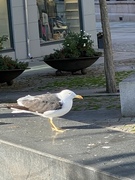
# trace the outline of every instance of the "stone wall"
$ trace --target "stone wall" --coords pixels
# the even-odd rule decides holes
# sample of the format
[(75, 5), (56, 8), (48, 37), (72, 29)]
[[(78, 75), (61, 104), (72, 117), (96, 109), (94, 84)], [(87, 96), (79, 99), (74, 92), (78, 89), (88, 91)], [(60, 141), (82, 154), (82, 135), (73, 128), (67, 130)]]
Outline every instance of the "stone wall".
[[(135, 1), (107, 1), (108, 9), (109, 20), (112, 21), (119, 22), (117, 21), (133, 22), (135, 21)], [(99, 2), (95, 2), (95, 7), (96, 17), (96, 21), (100, 21), (101, 20), (100, 15), (100, 13)]]

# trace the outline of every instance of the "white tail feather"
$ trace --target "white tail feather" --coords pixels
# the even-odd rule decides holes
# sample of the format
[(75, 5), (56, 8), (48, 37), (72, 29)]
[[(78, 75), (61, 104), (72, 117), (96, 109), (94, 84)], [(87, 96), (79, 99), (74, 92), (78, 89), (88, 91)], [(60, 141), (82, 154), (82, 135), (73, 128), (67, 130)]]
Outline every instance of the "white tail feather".
[(24, 110), (14, 108), (10, 108), (13, 110), (12, 113), (31, 113), (31, 112)]
[(43, 116), (45, 115), (37, 112), (34, 112), (30, 111), (17, 109), (15, 108), (10, 108), (13, 110), (12, 113), (28, 113), (41, 116), (41, 117), (45, 117), (47, 116)]

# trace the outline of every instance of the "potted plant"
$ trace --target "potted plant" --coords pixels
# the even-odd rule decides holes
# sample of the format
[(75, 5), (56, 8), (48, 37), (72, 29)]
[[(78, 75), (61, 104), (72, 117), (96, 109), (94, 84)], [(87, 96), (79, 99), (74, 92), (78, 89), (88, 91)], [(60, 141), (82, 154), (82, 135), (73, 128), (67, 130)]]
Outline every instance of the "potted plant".
[(14, 79), (20, 75), (22, 72), (23, 74), (23, 71), (27, 69), (28, 65), (28, 62), (19, 62), (16, 60), (12, 60), (12, 58), (8, 56), (4, 56), (0, 55), (0, 78), (1, 76), (0, 81), (0, 83), (4, 83), (5, 81), (8, 85), (12, 85), (13, 83), (13, 79)]
[(58, 50), (54, 50), (54, 53), (49, 54), (44, 57), (44, 62), (56, 69), (57, 69), (56, 73), (57, 75), (59, 71), (68, 71), (72, 72), (72, 73), (76, 71), (81, 70), (82, 74), (86, 74), (85, 68), (86, 68), (91, 65), (101, 56), (101, 52), (97, 52), (93, 47), (93, 42), (90, 35), (85, 33), (86, 32), (81, 31), (80, 33), (70, 32), (67, 34), (62, 44), (62, 48)]
[[(8, 85), (12, 85), (13, 83), (13, 79), (17, 77), (26, 69), (27, 69), (28, 65), (28, 62), (19, 62), (16, 60), (12, 60), (12, 58), (8, 56), (4, 56), (0, 55), (0, 83), (8, 82), (7, 83)], [(0, 37), (0, 49), (3, 49), (3, 41), (5, 41), (9, 38), (8, 37), (4, 35), (5, 36)]]

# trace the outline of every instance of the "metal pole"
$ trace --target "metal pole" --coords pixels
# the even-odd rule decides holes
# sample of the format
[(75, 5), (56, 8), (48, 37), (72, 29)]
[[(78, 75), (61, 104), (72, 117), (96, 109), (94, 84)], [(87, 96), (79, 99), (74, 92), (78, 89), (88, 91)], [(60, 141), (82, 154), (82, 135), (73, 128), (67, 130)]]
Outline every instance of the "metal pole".
[(29, 28), (28, 15), (28, 4), (27, 0), (24, 0), (24, 8), (25, 18), (25, 22), (26, 26), (25, 24), (26, 32), (26, 40), (27, 54), (28, 58), (32, 59), (32, 57), (30, 51), (30, 41)]

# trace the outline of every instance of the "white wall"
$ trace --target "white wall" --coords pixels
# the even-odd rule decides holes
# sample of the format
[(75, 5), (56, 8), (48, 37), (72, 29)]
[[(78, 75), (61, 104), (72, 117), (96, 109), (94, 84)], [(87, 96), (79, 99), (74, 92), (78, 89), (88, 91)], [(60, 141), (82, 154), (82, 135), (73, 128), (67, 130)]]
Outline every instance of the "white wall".
[(25, 27), (24, 13), (23, 8), (23, 0), (12, 0), (11, 3), (12, 22), (13, 30), (14, 47), (15, 49), (15, 56), (17, 59), (21, 59), (22, 57), (26, 57), (26, 44)]
[(85, 31), (91, 34), (92, 38), (93, 42), (94, 40), (94, 45), (97, 46), (97, 39), (96, 24), (95, 9), (94, 0), (82, 0), (82, 9), (83, 13), (84, 29)]
[[(27, 52), (26, 33), (26, 28), (25, 24), (26, 24), (25, 18), (24, 1), (26, 0), (12, 0), (11, 6), (12, 12), (13, 33), (16, 56), (17, 59), (22, 59), (27, 58)], [(36, 6), (36, 0), (28, 0), (28, 19), (29, 23), (30, 45), (30, 52), (33, 57), (40, 56), (40, 45), (38, 33), (37, 12), (36, 14), (35, 12), (37, 11)]]

